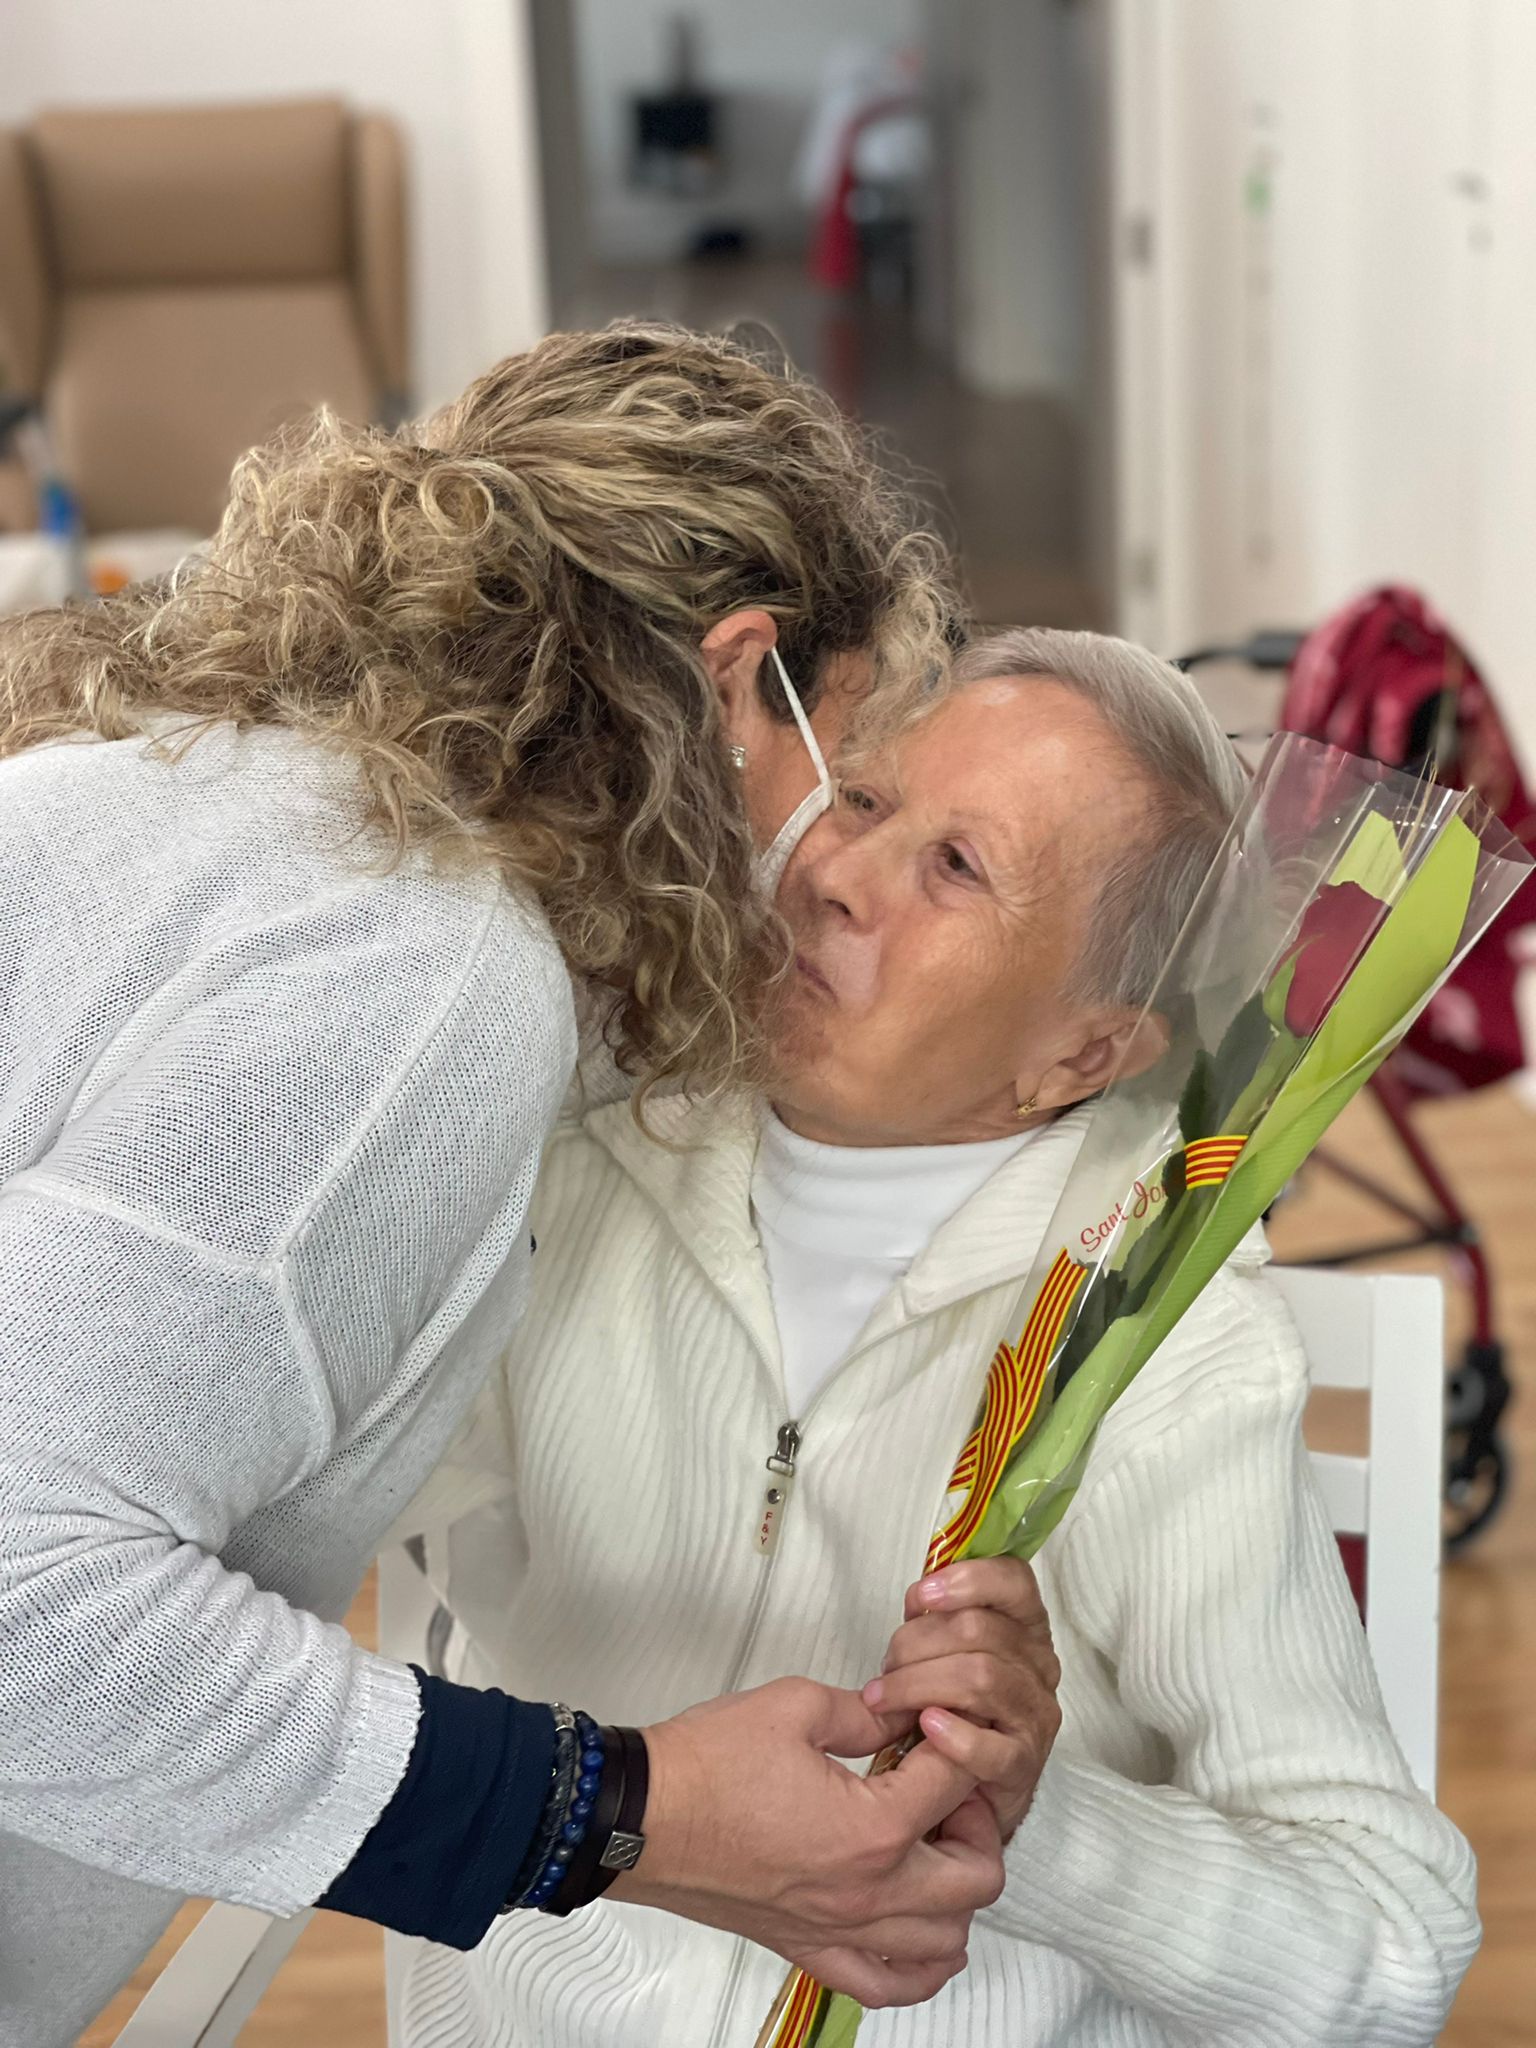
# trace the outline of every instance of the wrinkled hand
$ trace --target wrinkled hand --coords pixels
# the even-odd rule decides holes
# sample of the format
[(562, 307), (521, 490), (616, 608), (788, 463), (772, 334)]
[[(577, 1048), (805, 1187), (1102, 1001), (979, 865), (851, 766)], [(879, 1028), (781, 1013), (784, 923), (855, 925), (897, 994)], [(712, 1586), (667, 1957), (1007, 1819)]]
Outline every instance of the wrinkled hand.
[(916, 1719), (927, 1741), (958, 1768), (972, 1773), (993, 1805), (1005, 1842), (1024, 1818), (1061, 1722), (1055, 1693), (1061, 1677), (1046, 1612), (1032, 1569), (1014, 1558), (964, 1560), (912, 1586), (905, 1597), (905, 1621), (892, 1638), (882, 1676), (863, 1688), (865, 1704), (885, 1715)]
[(865, 1706), (857, 1693), (790, 1678), (712, 1701), (644, 1731), (650, 1754), (650, 1788), (645, 1817), (646, 1850), (634, 1870), (619, 1877), (609, 1896), (654, 1906), (747, 1936), (870, 2008), (921, 2003), (964, 1967), (971, 1917), (1001, 1894), (1003, 1873), (997, 1816), (970, 1772), (935, 1746), (922, 1745), (894, 1771), (868, 1780), (834, 1759), (872, 1754), (888, 1741), (889, 1725)]

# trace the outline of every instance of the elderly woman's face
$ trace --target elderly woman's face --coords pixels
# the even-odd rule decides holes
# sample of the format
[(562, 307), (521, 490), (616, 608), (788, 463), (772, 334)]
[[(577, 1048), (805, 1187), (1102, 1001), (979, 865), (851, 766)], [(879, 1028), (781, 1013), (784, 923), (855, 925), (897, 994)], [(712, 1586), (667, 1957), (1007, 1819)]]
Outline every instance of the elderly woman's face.
[(1020, 1129), (1016, 1105), (1037, 1095), (1043, 1113), (1090, 1094), (1108, 1078), (1135, 1014), (1074, 1001), (1067, 992), (1105, 858), (1135, 832), (1147, 792), (1144, 781), (1092, 706), (1057, 683), (992, 680), (963, 688), (886, 756), (846, 779), (838, 806), (807, 837), (787, 873), (779, 901), (795, 932), (799, 954), (778, 1053), (781, 1078), (772, 1092), (781, 1116), (807, 1136), (848, 1144), (956, 1143)]

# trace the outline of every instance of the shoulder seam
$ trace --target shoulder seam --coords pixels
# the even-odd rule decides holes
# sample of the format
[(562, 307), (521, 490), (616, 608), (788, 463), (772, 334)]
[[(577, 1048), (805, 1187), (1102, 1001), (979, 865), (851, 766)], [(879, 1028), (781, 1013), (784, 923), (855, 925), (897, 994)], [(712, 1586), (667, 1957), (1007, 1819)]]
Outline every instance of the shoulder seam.
[(475, 934), (466, 963), (444, 1000), (432, 1011), (406, 1053), (397, 1062), (364, 1114), (359, 1116), (345, 1145), (333, 1156), (324, 1175), (293, 1218), (276, 1234), (271, 1257), (280, 1262), (289, 1258), (302, 1235), (377, 1126), (386, 1111), (468, 989), (480, 965), (487, 937), (497, 907), (494, 901), (487, 905)]
[(364, 1114), (299, 1213), (277, 1237), (273, 1252), (274, 1276), (287, 1329), (330, 1438), (336, 1440), (339, 1421), (329, 1379), (313, 1337), (291, 1290), (290, 1269), (303, 1237), (417, 1067), (483, 967), (488, 935), (504, 907), (499, 886), (488, 900), (462, 971)]
[[(265, 1282), (271, 1286), (295, 1352), (296, 1379), (310, 1402), (327, 1443), (335, 1439), (335, 1411), (328, 1384), (310, 1345), (297, 1326), (283, 1270), (266, 1259), (230, 1254), (187, 1233), (174, 1230), (105, 1195), (85, 1195), (37, 1170), (28, 1170), (9, 1179), (0, 1192), (24, 1194), (82, 1215), (102, 1217), (118, 1223), (150, 1241), (193, 1254), (210, 1269), (234, 1279)], [(304, 1477), (314, 1468), (306, 1461)]]
[(39, 1167), (26, 1169), (5, 1180), (2, 1192), (32, 1193), (61, 1207), (109, 1218), (156, 1242), (193, 1253), (210, 1265), (233, 1276), (257, 1277), (270, 1265), (269, 1259), (230, 1253), (190, 1233), (175, 1230), (127, 1204), (100, 1193), (84, 1193)]

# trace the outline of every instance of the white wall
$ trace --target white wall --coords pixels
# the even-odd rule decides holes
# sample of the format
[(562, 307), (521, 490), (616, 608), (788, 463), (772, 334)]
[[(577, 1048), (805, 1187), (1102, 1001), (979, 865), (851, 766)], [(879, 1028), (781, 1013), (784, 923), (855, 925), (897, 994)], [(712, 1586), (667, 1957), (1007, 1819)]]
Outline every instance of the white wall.
[[(1145, 287), (1122, 272), (1120, 355), (1122, 458), (1122, 618), (1128, 629), (1168, 650), (1270, 624), (1308, 623), (1374, 580), (1419, 583), (1473, 645), (1530, 761), (1536, 761), (1536, 644), (1528, 597), (1536, 551), (1536, 374), (1536, 8), (1527, 0), (1338, 0), (1117, 0), (1138, 44), (1132, 90), (1150, 110), (1122, 141), (1121, 215), (1143, 204), (1153, 219), (1156, 263)], [(1133, 570), (1142, 553), (1154, 558), (1155, 578), (1139, 592)]]
[(543, 217), (543, 240), (547, 263), (548, 318), (552, 324), (563, 324), (577, 304), (592, 257), (585, 144), (581, 124), (581, 92), (576, 24), (571, 0), (525, 0), (533, 59)]
[(930, 39), (954, 110), (945, 124), (955, 156), (943, 172), (954, 181), (948, 212), (955, 231), (953, 328), (955, 368), (967, 383), (993, 394), (1053, 393), (1081, 398), (1084, 388), (1088, 247), (1085, 178), (1090, 137), (1087, 81), (1081, 72), (1080, 21), (1060, 0), (929, 0)]
[[(684, 0), (572, 0), (576, 12), (584, 134), (586, 138), (596, 255), (609, 262), (659, 262), (676, 257), (699, 222), (729, 219), (746, 223), (772, 244), (793, 234), (798, 211), (790, 187), (794, 162), (823, 69), (840, 45), (858, 41), (897, 47), (917, 41), (919, 0)], [(724, 94), (731, 175), (723, 190), (706, 201), (674, 201), (631, 190), (627, 179), (631, 94), (663, 86), (667, 21), (684, 13), (699, 23), (700, 84)]]
[(159, 104), (326, 93), (396, 115), (404, 127), (411, 158), (413, 221), (413, 310), (417, 395), (423, 404), (441, 402), (497, 357), (529, 344), (546, 326), (543, 258), (523, 0), (0, 0), (0, 121), (15, 122), (44, 105)]

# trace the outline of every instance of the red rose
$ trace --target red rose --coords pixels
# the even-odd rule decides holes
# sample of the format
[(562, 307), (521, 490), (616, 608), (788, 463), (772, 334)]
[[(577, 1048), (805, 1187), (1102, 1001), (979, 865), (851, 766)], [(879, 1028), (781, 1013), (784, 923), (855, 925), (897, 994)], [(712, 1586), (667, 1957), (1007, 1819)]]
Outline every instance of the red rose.
[(1289, 962), (1295, 965), (1285, 1004), (1285, 1027), (1298, 1037), (1308, 1037), (1319, 1028), (1389, 907), (1354, 882), (1324, 886), (1305, 910), (1297, 939), (1281, 963), (1281, 972)]

